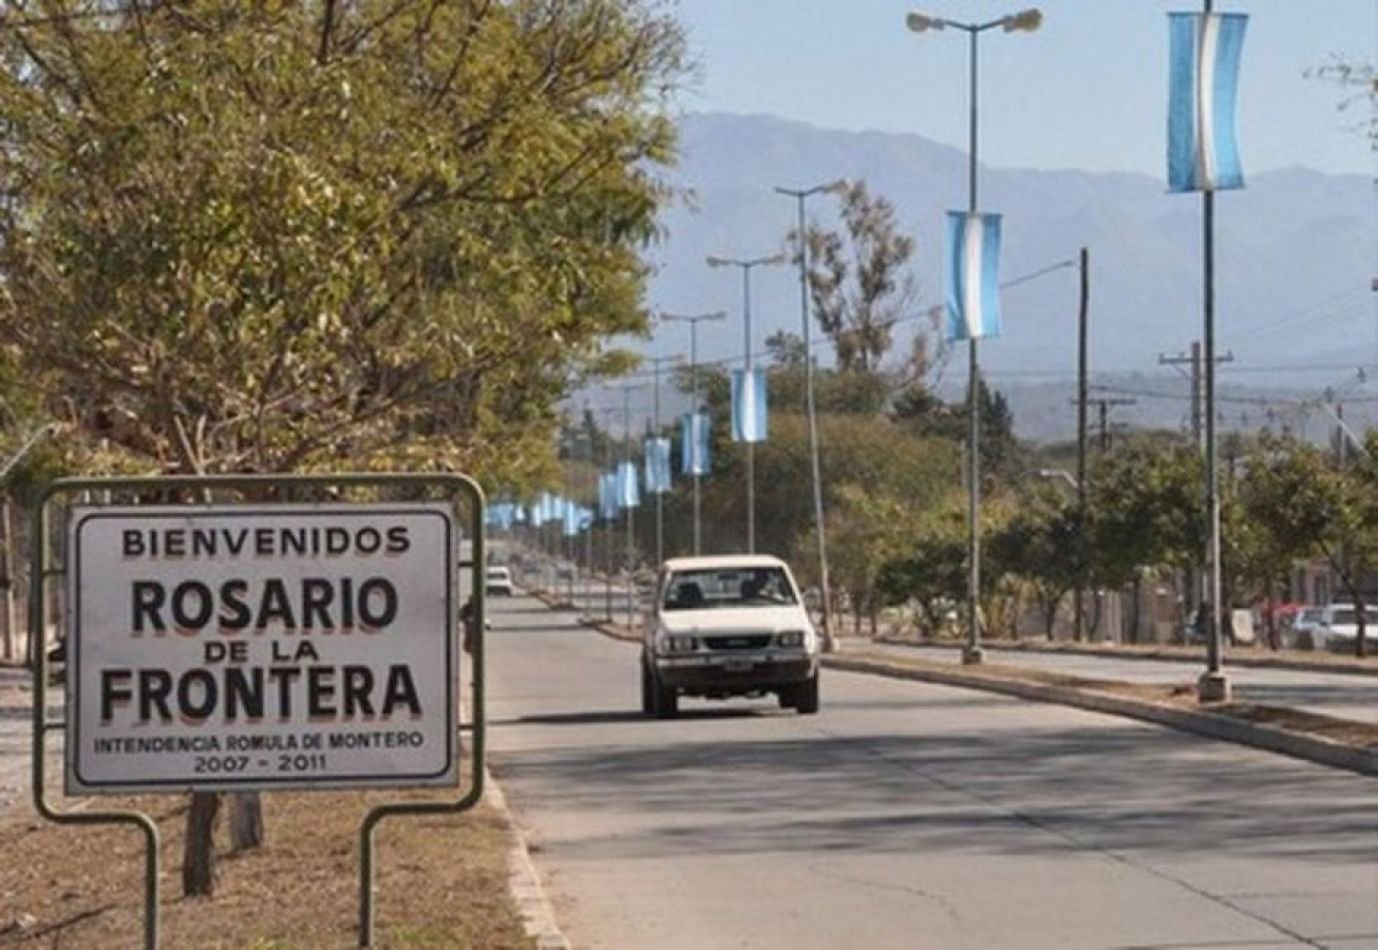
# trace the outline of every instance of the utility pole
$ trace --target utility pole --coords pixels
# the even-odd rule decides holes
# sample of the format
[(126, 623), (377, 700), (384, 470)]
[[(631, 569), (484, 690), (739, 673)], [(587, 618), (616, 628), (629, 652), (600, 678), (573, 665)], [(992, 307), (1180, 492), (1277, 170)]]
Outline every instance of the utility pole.
[[(1174, 355), (1159, 354), (1158, 364), (1172, 366), (1189, 378), (1191, 402), (1191, 422), (1193, 443), (1204, 458), (1206, 454), (1204, 415), (1204, 394), (1203, 349), (1200, 341), (1192, 341), (1188, 354), (1179, 353)], [(1198, 558), (1192, 566), (1187, 610), (1189, 618), (1195, 618), (1204, 599), (1205, 573)], [(1231, 351), (1213, 358), (1216, 364), (1233, 362), (1234, 358)], [(1210, 494), (1211, 473), (1205, 473), (1204, 494)], [(1190, 366), (1189, 376), (1180, 368), (1184, 365)]]
[[(1159, 354), (1158, 361), (1159, 365), (1170, 365), (1182, 372), (1181, 366), (1186, 365), (1190, 367), (1189, 373), (1183, 373), (1190, 380), (1191, 410), (1191, 423), (1194, 443), (1200, 451), (1204, 451), (1203, 373), (1202, 347), (1200, 341), (1192, 341), (1189, 354), (1180, 353), (1173, 355)], [(1232, 352), (1227, 352), (1214, 358), (1216, 365), (1235, 361)]]
[(1137, 399), (1120, 397), (1105, 397), (1088, 400), (1089, 403), (1096, 405), (1098, 412), (1099, 447), (1102, 454), (1110, 449), (1109, 421), (1109, 412), (1112, 407), (1132, 405), (1137, 403)]
[(1084, 601), (1089, 555), (1087, 535), (1087, 416), (1089, 352), (1089, 255), (1087, 247), (1081, 247), (1079, 255), (1078, 379), (1077, 416), (1078, 439), (1077, 460), (1077, 529), (1078, 543), (1077, 586), (1074, 592), (1074, 640), (1082, 643), (1085, 634)]

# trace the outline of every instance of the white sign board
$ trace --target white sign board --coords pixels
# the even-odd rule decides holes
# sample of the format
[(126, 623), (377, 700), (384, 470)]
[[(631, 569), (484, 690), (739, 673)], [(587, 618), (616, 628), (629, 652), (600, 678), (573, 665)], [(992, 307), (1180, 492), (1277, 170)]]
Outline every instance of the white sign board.
[(449, 785), (457, 783), (457, 662), (453, 515), (445, 504), (377, 505), (304, 505), (76, 508), (71, 516), (69, 540), (67, 785), (69, 793), (326, 787)]

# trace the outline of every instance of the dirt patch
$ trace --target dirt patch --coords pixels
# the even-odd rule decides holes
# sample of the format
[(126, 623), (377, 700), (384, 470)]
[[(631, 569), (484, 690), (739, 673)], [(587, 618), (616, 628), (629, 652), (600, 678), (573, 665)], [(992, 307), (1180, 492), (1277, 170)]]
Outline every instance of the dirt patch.
[[(100, 800), (97, 805), (138, 807), (155, 818), (161, 834), (161, 945), (180, 948), (345, 948), (357, 946), (358, 828), (366, 809), (383, 801), (423, 797), (397, 793), (283, 793), (264, 795), (266, 845), (249, 853), (220, 856), (216, 894), (211, 899), (183, 899), (180, 885), (185, 799), (179, 796)], [(376, 934), (378, 947), (480, 948), (531, 948), (509, 894), (507, 860), (511, 837), (503, 816), (486, 806), (456, 816), (388, 818), (375, 834)], [(138, 946), (142, 935), (142, 836), (133, 830), (53, 825), (26, 808), (0, 819), (0, 946), (95, 948)]]

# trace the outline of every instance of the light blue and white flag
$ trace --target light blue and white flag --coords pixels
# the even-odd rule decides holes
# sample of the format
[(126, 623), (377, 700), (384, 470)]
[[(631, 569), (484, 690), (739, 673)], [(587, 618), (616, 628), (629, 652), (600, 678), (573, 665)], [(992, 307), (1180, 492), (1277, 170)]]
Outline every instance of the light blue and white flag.
[(562, 507), (563, 537), (575, 537), (581, 529), (580, 518), (580, 512), (578, 506), (571, 502), (567, 502)]
[(748, 378), (746, 370), (733, 370), (731, 376), (732, 437), (735, 442), (762, 442), (766, 440), (768, 419), (766, 373), (763, 367), (753, 367)]
[(546, 510), (543, 498), (538, 496), (537, 501), (528, 507), (528, 523), (536, 528), (540, 528), (546, 520)]
[(634, 508), (640, 505), (637, 465), (631, 462), (624, 462), (619, 465), (617, 472), (617, 503), (619, 508)]
[(710, 417), (705, 411), (683, 413), (681, 420), (681, 473), (687, 475), (706, 475), (710, 473)]
[(645, 485), (647, 493), (658, 494), (669, 493), (671, 486), (670, 439), (661, 437), (647, 437), (644, 442), (645, 472)]
[(617, 492), (617, 474), (614, 470), (599, 474), (599, 516), (605, 520), (612, 520), (616, 518), (618, 513)]
[(1170, 79), (1168, 121), (1168, 168), (1169, 190), (1176, 192), (1207, 191), (1241, 188), (1244, 184), (1235, 131), (1238, 74), (1248, 15), (1232, 13), (1170, 13)]
[(1001, 214), (948, 211), (947, 216), (946, 266), (947, 283), (946, 292), (947, 340), (956, 341), (999, 336), (1001, 329), (999, 282), (999, 260), (1001, 236)]

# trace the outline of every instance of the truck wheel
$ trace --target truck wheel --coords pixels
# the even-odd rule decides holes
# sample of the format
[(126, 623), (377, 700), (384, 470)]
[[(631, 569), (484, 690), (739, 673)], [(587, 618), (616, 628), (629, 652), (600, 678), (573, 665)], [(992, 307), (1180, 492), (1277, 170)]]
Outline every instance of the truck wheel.
[(816, 714), (819, 709), (819, 676), (816, 672), (810, 679), (793, 688), (793, 706), (801, 714)]
[(654, 696), (653, 692), (654, 686), (646, 664), (644, 660), (640, 665), (641, 703), (642, 712), (648, 716), (655, 714)]
[(675, 688), (664, 686), (657, 677), (652, 673), (651, 678), (652, 704), (655, 717), (661, 719), (667, 719), (676, 717), (678, 713), (678, 696)]

